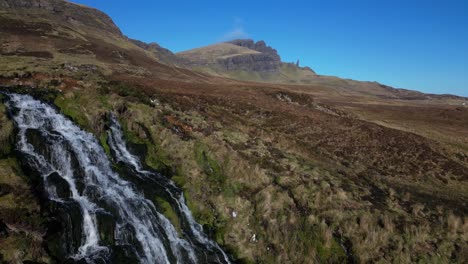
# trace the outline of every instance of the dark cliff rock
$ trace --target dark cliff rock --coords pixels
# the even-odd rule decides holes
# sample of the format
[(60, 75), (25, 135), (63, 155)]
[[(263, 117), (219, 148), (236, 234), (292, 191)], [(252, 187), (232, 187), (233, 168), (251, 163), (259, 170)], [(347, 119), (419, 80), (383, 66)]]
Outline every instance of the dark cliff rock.
[(220, 74), (230, 78), (241, 80), (280, 83), (296, 84), (305, 83), (309, 84), (315, 79), (316, 74), (310, 67), (301, 67), (298, 59), (296, 63), (283, 62), (276, 49), (269, 46), (263, 41), (256, 41), (249, 39), (238, 39), (215, 44), (176, 53), (178, 57), (187, 60), (183, 67), (196, 70)]
[(267, 72), (274, 72), (279, 71), (279, 67), (281, 66), (281, 59), (276, 50), (266, 45), (264, 41), (255, 42), (249, 39), (239, 39), (237, 40), (227, 42), (227, 43), (250, 49), (259, 52), (254, 54), (241, 54), (224, 58), (220, 58), (216, 61), (226, 70), (231, 71), (241, 70), (242, 71)]
[(256, 42), (250, 39), (236, 39), (238, 40), (233, 40), (226, 43), (228, 43), (233, 44), (239, 46), (248, 48), (262, 53), (267, 54), (276, 60), (281, 61), (280, 57), (275, 49), (271, 47), (266, 45), (266, 44), (263, 40)]
[(281, 61), (276, 60), (275, 58), (268, 54), (259, 53), (261, 54), (251, 54), (239, 55), (221, 59), (218, 59), (218, 63), (223, 66), (223, 68), (230, 71), (233, 70), (251, 71), (260, 72), (273, 72), (278, 71), (281, 64)]
[(27, 12), (28, 16), (35, 10), (57, 17), (61, 21), (67, 23), (71, 23), (75, 25), (82, 25), (93, 28), (98, 30), (112, 33), (122, 35), (121, 31), (114, 23), (110, 17), (104, 13), (96, 9), (91, 8), (61, 0), (0, 0), (0, 10), (8, 9), (9, 12), (13, 12), (22, 13), (22, 11)]

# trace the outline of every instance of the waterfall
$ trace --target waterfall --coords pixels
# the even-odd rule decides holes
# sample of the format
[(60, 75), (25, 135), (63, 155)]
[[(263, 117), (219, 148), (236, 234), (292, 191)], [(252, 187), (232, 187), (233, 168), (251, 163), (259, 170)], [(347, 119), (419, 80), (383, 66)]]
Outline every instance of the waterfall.
[(204, 245), (205, 249), (218, 253), (216, 259), (218, 263), (230, 263), (228, 256), (225, 253), (218, 245), (207, 237), (204, 233), (201, 225), (196, 222), (187, 206), (182, 192), (173, 182), (156, 172), (147, 170), (143, 168), (141, 163), (136, 156), (131, 154), (127, 148), (125, 143), (120, 125), (113, 114), (110, 117), (110, 129), (108, 130), (109, 146), (113, 149), (115, 159), (119, 162), (123, 162), (134, 169), (139, 177), (148, 181), (157, 182), (155, 183), (163, 187), (163, 191), (170, 197), (172, 205), (176, 205), (173, 208), (185, 223), (188, 228), (187, 232), (189, 233), (188, 237), (192, 243), (196, 242), (199, 244)]
[[(115, 263), (117, 255), (133, 256), (138, 263), (230, 263), (229, 259), (222, 249), (204, 234), (202, 227), (196, 222), (185, 203), (182, 191), (167, 178), (144, 167), (138, 157), (130, 153), (123, 138), (120, 126), (115, 118), (111, 116), (111, 125), (107, 133), (114, 160), (128, 169), (117, 172), (102, 147), (93, 135), (82, 130), (48, 104), (39, 101), (28, 95), (9, 94), (7, 105), (18, 129), (18, 141), (17, 148), (27, 162), (42, 178), (45, 192), (49, 200), (69, 208), (78, 207), (81, 219), (75, 220), (81, 226), (71, 225), (75, 230), (79, 230), (80, 238), (70, 242), (65, 241), (70, 259), (88, 263)], [(180, 220), (182, 231), (178, 231), (174, 226), (145, 195), (149, 191), (141, 186), (149, 186), (168, 202)], [(112, 236), (111, 243), (105, 236)]]

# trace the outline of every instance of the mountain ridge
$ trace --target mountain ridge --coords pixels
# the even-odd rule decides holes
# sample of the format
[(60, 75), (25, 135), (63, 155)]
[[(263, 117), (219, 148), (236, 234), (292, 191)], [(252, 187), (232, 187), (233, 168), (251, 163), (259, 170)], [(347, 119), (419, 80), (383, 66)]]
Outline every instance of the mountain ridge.
[[(280, 56), (275, 49), (270, 47), (262, 40), (256, 42), (250, 39), (241, 39), (222, 42), (251, 49), (256, 47), (263, 52), (269, 54), (268, 56), (259, 56), (260, 62), (257, 67), (255, 62), (257, 58), (255, 56), (245, 59), (233, 55), (220, 63), (224, 68), (220, 70), (216, 63), (191, 59), (180, 55), (190, 51), (185, 51), (174, 53), (156, 43), (147, 44), (141, 41), (130, 39), (123, 34), (108, 15), (94, 8), (88, 7), (63, 0), (0, 0), (0, 8), (19, 9), (36, 9), (50, 12), (61, 21), (71, 25), (76, 23), (96, 29), (103, 32), (109, 32), (146, 51), (158, 62), (168, 65), (223, 77), (244, 81), (275, 83), (311, 85), (326, 85), (333, 89), (342, 90), (341, 87), (347, 89), (352, 93), (361, 93), (354, 88), (358, 86), (368, 86), (375, 90), (377, 94), (384, 93), (383, 97), (398, 98), (403, 95), (403, 98), (442, 98), (447, 95), (429, 94), (413, 90), (401, 88), (395, 88), (385, 85), (371, 85), (377, 82), (359, 81), (331, 76), (318, 75), (309, 67), (299, 67), (295, 63), (280, 62)], [(387, 93), (380, 89), (383, 86), (401, 90)], [(78, 46), (78, 50), (68, 49), (73, 52), (83, 53), (90, 52)], [(5, 53), (13, 54), (17, 51), (7, 46)], [(451, 94), (448, 98), (467, 98), (465, 97)], [(94, 17), (98, 18), (98, 23), (92, 23)], [(339, 86), (329, 84), (340, 82)], [(204, 47), (193, 49), (196, 50), (203, 49)], [(19, 47), (20, 50), (29, 48)], [(51, 56), (44, 53), (44, 57)], [(219, 45), (214, 44), (207, 47)], [(110, 41), (114, 41), (114, 36)], [(124, 44), (126, 48), (129, 44)], [(117, 52), (114, 56), (119, 56)], [(372, 92), (366, 90), (366, 93)]]
[(265, 41), (261, 40), (256, 42), (251, 39), (236, 39), (238, 40), (227, 41), (176, 53), (177, 56), (182, 58), (189, 62), (186, 67), (204, 72), (236, 79), (244, 81), (254, 81), (278, 83), (300, 83), (313, 77), (315, 73), (310, 67), (301, 67), (297, 64), (282, 62), (280, 56), (275, 49), (267, 45)]
[[(128, 38), (103, 21), (89, 23), (80, 19), (99, 19), (101, 15), (78, 5), (59, 9), (71, 9), (84, 14), (69, 20), (67, 12), (54, 12), (38, 7), (10, 8), (0, 5), (0, 102), (9, 100), (3, 93), (28, 94), (49, 104), (82, 130), (93, 135), (98, 148), (109, 157), (113, 156), (112, 139), (108, 133), (112, 120), (118, 120), (128, 149), (146, 167), (170, 179), (185, 193), (182, 197), (202, 230), (236, 262), (243, 263), (444, 263), (468, 261), (467, 229), (468, 187), (468, 116), (467, 98), (437, 96), (394, 88), (373, 82), (362, 82), (308, 73), (306, 82), (295, 64), (280, 64), (279, 72), (256, 72), (249, 70), (229, 72), (216, 60), (251, 54), (272, 53), (265, 43), (252, 48), (226, 43), (219, 47), (220, 53), (202, 57), (217, 67), (194, 67), (157, 44), (148, 44)], [(24, 158), (15, 149), (19, 133), (4, 104), (0, 104), (0, 262), (75, 263), (79, 261), (64, 254), (63, 246), (72, 241), (81, 244), (79, 228), (73, 233), (78, 239), (68, 240), (53, 230), (76, 226), (82, 219), (76, 215), (63, 222), (54, 213), (55, 206), (43, 204), (37, 192), (44, 185), (31, 183), (33, 174), (20, 163)], [(184, 223), (179, 207), (169, 203), (145, 181), (145, 176), (135, 178), (122, 163), (111, 159), (113, 169), (137, 188), (174, 227), (174, 237), (183, 237)], [(107, 213), (97, 219), (100, 240), (95, 242), (113, 252), (121, 242), (115, 235), (116, 219)], [(45, 144), (40, 133), (26, 133), (39, 145)], [(58, 0), (34, 0), (53, 6)], [(123, 250), (121, 259), (128, 256), (129, 251)], [(52, 131), (49, 136), (62, 140)], [(73, 160), (75, 153), (65, 151)], [(241, 66), (244, 61), (231, 61)]]
[(0, 8), (19, 9), (37, 9), (46, 11), (63, 18), (67, 22), (71, 23), (76, 22), (83, 23), (84, 25), (91, 26), (98, 30), (107, 31), (120, 35), (122, 35), (122, 33), (109, 16), (103, 12), (97, 9), (76, 4), (68, 1), (58, 0), (0, 0)]

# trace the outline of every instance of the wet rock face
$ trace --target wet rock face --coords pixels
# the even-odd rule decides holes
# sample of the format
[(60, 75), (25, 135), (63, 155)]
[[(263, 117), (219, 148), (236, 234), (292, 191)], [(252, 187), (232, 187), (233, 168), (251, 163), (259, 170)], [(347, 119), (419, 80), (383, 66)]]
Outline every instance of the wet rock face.
[(68, 198), (72, 196), (68, 182), (61, 177), (57, 172), (54, 172), (46, 178), (48, 183), (48, 185), (53, 186), (58, 197), (64, 199)]
[(114, 33), (115, 34), (122, 35), (121, 31), (114, 23), (110, 17), (101, 11), (91, 8), (86, 7), (61, 0), (0, 0), (0, 9), (15, 9), (20, 10), (26, 8), (29, 14), (31, 10), (46, 11), (48, 15), (53, 15), (58, 16), (67, 23), (80, 24), (97, 29)]
[(266, 45), (264, 41), (253, 42), (255, 41), (249, 39), (247, 40), (235, 40), (227, 42), (228, 43), (247, 48), (260, 52), (256, 54), (243, 54), (229, 57), (225, 58), (221, 58), (217, 61), (225, 70), (232, 71), (240, 70), (243, 71), (266, 72), (274, 72), (278, 71), (281, 64), (281, 59), (276, 50)]
[(104, 245), (113, 246), (115, 245), (115, 236), (114, 238), (115, 231), (116, 221), (112, 214), (109, 213), (104, 211), (100, 211), (96, 213), (96, 217), (99, 227), (100, 232), (99, 233), (100, 239)]
[(8, 233), (9, 229), (8, 228), (4, 222), (0, 221), (0, 238), (3, 238), (8, 237)]
[(55, 217), (49, 222), (47, 234), (46, 233), (47, 248), (51, 255), (58, 260), (65, 260), (69, 256), (76, 253), (81, 243), (82, 231), (82, 220), (80, 207), (76, 202), (72, 201), (65, 203), (60, 203), (49, 200), (47, 209)]

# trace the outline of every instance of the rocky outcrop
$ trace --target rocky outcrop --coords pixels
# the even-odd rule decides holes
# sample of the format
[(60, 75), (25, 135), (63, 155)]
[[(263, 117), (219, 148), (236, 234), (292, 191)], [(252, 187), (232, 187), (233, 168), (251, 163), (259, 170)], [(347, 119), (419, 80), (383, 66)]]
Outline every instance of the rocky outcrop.
[(187, 64), (189, 63), (184, 59), (176, 55), (168, 49), (165, 48), (154, 42), (150, 43), (146, 43), (138, 40), (133, 39), (129, 39), (132, 43), (139, 47), (152, 53), (157, 59), (159, 61), (166, 64), (179, 66), (183, 66)]
[(9, 9), (9, 13), (12, 10), (17, 11), (17, 13), (21, 13), (21, 11), (27, 11), (27, 15), (33, 15), (35, 10), (41, 12), (41, 11), (50, 15), (54, 16), (59, 19), (59, 21), (76, 25), (82, 25), (103, 31), (112, 33), (122, 35), (121, 31), (114, 23), (110, 17), (104, 13), (96, 9), (75, 4), (62, 0), (0, 0), (0, 10)]
[(298, 61), (295, 63), (282, 62), (277, 50), (269, 46), (262, 40), (256, 42), (250, 39), (237, 39), (230, 41), (184, 51), (176, 54), (178, 57), (186, 60), (184, 66), (190, 69), (205, 71), (212, 73), (214, 72), (231, 78), (250, 81), (294, 83), (310, 83), (311, 79), (315, 78), (316, 74), (310, 67), (301, 67)]
[(229, 71), (241, 70), (243, 71), (266, 72), (274, 72), (278, 71), (281, 64), (281, 62), (274, 57), (269, 54), (260, 53), (258, 54), (250, 54), (240, 55), (219, 59), (218, 58), (218, 63), (225, 69)]
[(266, 45), (266, 43), (262, 40), (255, 42), (253, 40), (249, 39), (236, 39), (238, 40), (234, 40), (227, 42), (235, 45), (248, 48), (268, 55), (278, 61), (282, 61), (280, 57), (275, 49), (271, 47)]
[(239, 39), (237, 40), (229, 41), (227, 43), (257, 51), (259, 53), (254, 53), (242, 54), (231, 56), (219, 58), (217, 61), (223, 69), (230, 71), (238, 71), (271, 72), (278, 72), (281, 65), (281, 59), (276, 50), (266, 45), (267, 44), (263, 41), (254, 42), (252, 39)]

